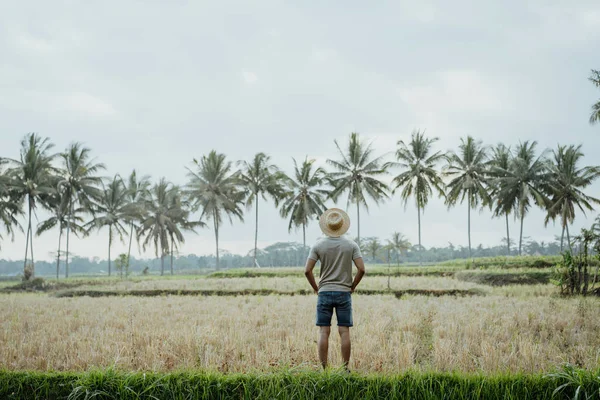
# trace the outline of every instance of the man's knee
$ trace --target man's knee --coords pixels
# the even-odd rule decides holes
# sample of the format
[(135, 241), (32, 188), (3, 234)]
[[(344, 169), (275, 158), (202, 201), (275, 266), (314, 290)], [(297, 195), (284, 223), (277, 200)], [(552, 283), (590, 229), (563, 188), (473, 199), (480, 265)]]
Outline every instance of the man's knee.
[(338, 331), (340, 336), (344, 336), (348, 335), (349, 337), (350, 331), (350, 327), (344, 326), (338, 326)]
[(320, 329), (320, 335), (323, 336), (327, 336), (327, 338), (330, 334), (330, 330), (331, 330), (330, 326), (321, 326)]

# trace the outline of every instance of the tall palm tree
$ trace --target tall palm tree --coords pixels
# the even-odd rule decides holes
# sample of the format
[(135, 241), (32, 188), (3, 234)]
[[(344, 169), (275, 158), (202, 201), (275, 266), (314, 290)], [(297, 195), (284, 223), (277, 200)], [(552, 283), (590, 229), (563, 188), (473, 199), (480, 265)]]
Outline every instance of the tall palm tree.
[(430, 138), (426, 138), (423, 133), (417, 130), (412, 133), (410, 143), (406, 144), (403, 140), (398, 141), (398, 148), (396, 152), (397, 163), (392, 163), (389, 165), (399, 166), (403, 171), (393, 179), (392, 184), (395, 192), (397, 189), (402, 188), (401, 196), (405, 208), (409, 199), (414, 196), (418, 214), (419, 261), (422, 263), (421, 222), (421, 210), (425, 208), (434, 188), (440, 197), (445, 197), (444, 188), (444, 184), (439, 173), (436, 169), (437, 164), (444, 158), (444, 154), (439, 151), (433, 153), (433, 144), (439, 140), (437, 137)]
[(548, 189), (545, 186), (549, 176), (544, 152), (536, 156), (536, 150), (537, 142), (532, 142), (526, 141), (519, 144), (516, 149), (510, 162), (510, 167), (504, 176), (497, 178), (499, 189), (497, 196), (498, 206), (502, 208), (508, 207), (512, 204), (516, 205), (516, 209), (517, 215), (520, 219), (519, 255), (522, 255), (523, 224), (524, 218), (533, 203), (546, 210), (548, 200), (544, 190)]
[(145, 199), (149, 196), (150, 178), (147, 174), (138, 179), (136, 171), (134, 169), (128, 177), (127, 186), (127, 192), (128, 200), (137, 217), (138, 218), (132, 218), (130, 222), (130, 230), (128, 246), (127, 261), (126, 268), (128, 268), (130, 264), (131, 247), (133, 240), (133, 233), (140, 225), (136, 226), (136, 221), (141, 221), (146, 210), (143, 207)]
[(170, 236), (169, 232), (173, 230), (171, 226), (173, 224), (170, 212), (171, 202), (171, 192), (173, 185), (164, 178), (161, 178), (159, 182), (152, 187), (143, 201), (143, 206), (146, 211), (143, 215), (137, 234), (137, 240), (144, 238), (142, 242), (142, 247), (144, 250), (152, 243), (154, 247), (156, 257), (160, 257), (161, 261), (161, 275), (164, 274), (164, 256), (169, 253), (169, 242)]
[(375, 262), (376, 260), (377, 253), (382, 249), (382, 246), (378, 238), (371, 238), (366, 244), (366, 248), (367, 252), (371, 255), (372, 261)]
[(127, 233), (126, 224), (130, 222), (136, 215), (136, 209), (129, 203), (127, 189), (122, 179), (119, 175), (115, 175), (113, 179), (108, 184), (103, 186), (101, 197), (94, 208), (94, 217), (86, 226), (88, 231), (94, 228), (99, 230), (104, 227), (108, 227), (109, 238), (108, 245), (108, 275), (111, 276), (111, 249), (114, 235), (116, 234), (121, 242), (124, 242), (124, 237)]
[[(589, 120), (590, 124), (594, 124), (598, 122), (600, 122), (600, 101), (599, 101), (592, 105), (592, 113)], [(600, 71), (596, 70), (592, 70), (589, 79), (596, 87), (600, 88)]]
[(252, 162), (241, 161), (237, 164), (242, 167), (240, 178), (240, 185), (246, 190), (247, 198), (245, 199), (246, 205), (249, 209), (254, 203), (255, 207), (255, 231), (253, 259), (253, 266), (257, 265), (256, 261), (257, 251), (258, 227), (259, 196), (262, 196), (263, 200), (267, 200), (266, 195), (270, 196), (274, 201), (277, 208), (280, 199), (284, 196), (283, 179), (283, 173), (279, 171), (277, 167), (270, 163), (270, 157), (262, 152), (256, 154)]
[(298, 227), (302, 226), (303, 234), (303, 250), (306, 250), (306, 227), (311, 219), (317, 218), (326, 210), (325, 201), (330, 192), (325, 187), (327, 172), (322, 168), (313, 169), (314, 160), (309, 160), (306, 157), (300, 168), (294, 158), (294, 177), (285, 180), (287, 194), (280, 209), (280, 213), (283, 218), (289, 218), (288, 231), (291, 231), (292, 227)]
[(399, 265), (399, 259), (400, 255), (410, 249), (412, 245), (411, 244), (406, 237), (406, 236), (398, 232), (394, 232), (391, 239), (388, 241), (388, 245), (396, 254), (396, 259), (398, 267)]
[(203, 156), (199, 162), (194, 158), (195, 171), (187, 167), (189, 180), (187, 187), (187, 193), (194, 208), (202, 210), (199, 220), (206, 218), (213, 221), (216, 245), (216, 268), (219, 269), (219, 228), (222, 222), (223, 216), (229, 217), (230, 223), (236, 217), (243, 222), (243, 212), (241, 205), (247, 194), (239, 189), (239, 174), (231, 172), (231, 162), (227, 161), (225, 154), (220, 154), (213, 150), (207, 156)]
[(450, 207), (454, 206), (459, 200), (461, 204), (466, 198), (468, 203), (468, 230), (469, 258), (472, 257), (470, 224), (471, 209), (476, 207), (480, 204), (483, 206), (490, 204), (491, 200), (488, 192), (486, 172), (486, 162), (487, 160), (486, 149), (480, 141), (474, 140), (471, 136), (467, 136), (466, 140), (462, 138), (459, 147), (459, 154), (452, 152), (447, 156), (448, 162), (446, 175), (452, 178), (448, 185), (448, 190), (446, 203)]
[(94, 208), (94, 203), (100, 200), (104, 196), (101, 189), (102, 181), (101, 177), (97, 175), (100, 171), (105, 169), (105, 165), (91, 158), (90, 149), (77, 142), (72, 144), (61, 154), (62, 162), (62, 169), (60, 173), (61, 178), (58, 184), (59, 190), (64, 191), (67, 201), (66, 242), (66, 261), (65, 276), (68, 277), (69, 273), (69, 244), (71, 226), (74, 218), (75, 208), (86, 213), (93, 212)]
[[(17, 217), (22, 216), (22, 204), (11, 190), (10, 184), (11, 180), (10, 177), (6, 171), (4, 171), (3, 167), (7, 162), (6, 160), (0, 159), (0, 225), (2, 225), (7, 235), (14, 239), (14, 229), (16, 228), (22, 231), (22, 229)], [(1, 248), (1, 240), (4, 238), (0, 232), (0, 250)]]
[[(61, 241), (64, 230), (69, 221), (68, 200), (64, 194), (64, 191), (59, 189), (44, 200), (47, 209), (51, 212), (50, 217), (38, 224), (36, 235), (38, 236), (58, 226), (59, 233), (58, 238), (58, 242), (56, 266), (56, 278), (59, 279), (61, 252)], [(80, 234), (86, 235), (86, 231), (83, 225), (83, 218), (79, 215), (85, 211), (79, 208), (74, 210), (70, 219), (71, 230), (77, 237)]]
[(37, 207), (38, 202), (43, 205), (41, 201), (43, 197), (49, 195), (56, 190), (52, 177), (55, 171), (52, 162), (56, 155), (50, 152), (54, 146), (48, 138), (41, 138), (37, 133), (29, 133), (25, 137), (21, 142), (20, 158), (17, 160), (7, 159), (12, 166), (8, 172), (10, 179), (10, 189), (14, 195), (26, 200), (28, 216), (28, 223), (26, 239), (26, 244), (24, 264), (24, 270), (26, 269), (28, 256), (31, 255), (32, 276), (35, 276), (35, 267), (33, 243), (32, 216)]
[(183, 200), (181, 190), (179, 186), (172, 186), (168, 194), (168, 204), (167, 215), (169, 222), (166, 226), (170, 240), (170, 271), (172, 276), (174, 274), (173, 265), (173, 260), (174, 248), (179, 248), (179, 244), (185, 242), (184, 236), (182, 231), (187, 230), (195, 233), (195, 227), (203, 227), (207, 224), (201, 221), (190, 221), (189, 218), (190, 212), (187, 203)]
[[(549, 163), (550, 177), (548, 187), (549, 200), (545, 225), (559, 217), (561, 222), (562, 233), (567, 232), (567, 240), (570, 245), (569, 225), (574, 222), (576, 207), (580, 209), (585, 216), (585, 210), (594, 211), (592, 204), (600, 204), (600, 200), (585, 194), (582, 190), (589, 186), (600, 174), (600, 167), (596, 166), (578, 167), (580, 162), (584, 155), (581, 149), (582, 145), (574, 146), (563, 146), (559, 145), (557, 149), (553, 151), (553, 162)], [(563, 236), (561, 236), (561, 249), (562, 251)]]
[(495, 216), (504, 215), (506, 220), (506, 233), (507, 255), (511, 254), (510, 246), (511, 244), (509, 228), (509, 215), (512, 213), (516, 206), (516, 201), (504, 203), (500, 201), (499, 194), (501, 190), (501, 181), (496, 178), (506, 178), (510, 167), (512, 158), (510, 147), (508, 147), (503, 144), (498, 144), (492, 151), (492, 156), (488, 164), (488, 174), (490, 177), (490, 194), (493, 204), (493, 212)]
[(373, 157), (372, 143), (366, 144), (361, 141), (358, 133), (353, 132), (350, 136), (346, 151), (343, 151), (337, 141), (334, 141), (341, 157), (339, 161), (329, 159), (326, 161), (338, 171), (330, 174), (330, 179), (333, 189), (331, 193), (332, 200), (337, 201), (340, 195), (347, 191), (348, 193), (347, 208), (352, 203), (356, 203), (357, 211), (357, 241), (360, 247), (360, 206), (363, 205), (368, 212), (367, 196), (377, 204), (383, 199), (388, 197), (388, 186), (378, 178), (386, 174), (387, 164), (383, 162), (383, 157)]

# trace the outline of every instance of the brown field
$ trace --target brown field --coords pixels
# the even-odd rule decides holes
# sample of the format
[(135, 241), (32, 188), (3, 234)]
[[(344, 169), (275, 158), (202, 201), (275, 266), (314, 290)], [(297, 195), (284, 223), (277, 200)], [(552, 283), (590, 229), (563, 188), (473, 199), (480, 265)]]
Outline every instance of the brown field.
[[(0, 300), (0, 369), (19, 370), (85, 370), (93, 367), (161, 371), (192, 368), (225, 371), (266, 371), (275, 368), (318, 368), (316, 350), (317, 328), (313, 326), (316, 296), (191, 297), (170, 296), (166, 297), (56, 298), (43, 294), (2, 294)], [(489, 372), (538, 372), (549, 371), (566, 362), (590, 369), (600, 365), (600, 299), (563, 299), (555, 297), (542, 297), (526, 290), (549, 290), (544, 288), (507, 287), (495, 289), (488, 296), (463, 298), (414, 296), (398, 299), (391, 296), (354, 296), (355, 326), (352, 330), (353, 344), (352, 368), (359, 372), (397, 372), (409, 369), (442, 371)], [(340, 365), (337, 334), (333, 334), (329, 353), (334, 365)]]

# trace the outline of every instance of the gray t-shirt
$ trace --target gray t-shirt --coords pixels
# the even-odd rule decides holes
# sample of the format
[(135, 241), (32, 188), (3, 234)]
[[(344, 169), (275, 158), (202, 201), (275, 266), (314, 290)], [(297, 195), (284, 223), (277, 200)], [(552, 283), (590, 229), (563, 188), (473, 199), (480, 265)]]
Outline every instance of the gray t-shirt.
[(362, 257), (359, 246), (353, 241), (344, 237), (335, 238), (331, 237), (325, 237), (314, 244), (308, 258), (316, 261), (320, 261), (321, 265), (319, 288), (319, 292), (328, 291), (337, 291), (350, 292), (353, 280), (352, 275), (353, 260)]

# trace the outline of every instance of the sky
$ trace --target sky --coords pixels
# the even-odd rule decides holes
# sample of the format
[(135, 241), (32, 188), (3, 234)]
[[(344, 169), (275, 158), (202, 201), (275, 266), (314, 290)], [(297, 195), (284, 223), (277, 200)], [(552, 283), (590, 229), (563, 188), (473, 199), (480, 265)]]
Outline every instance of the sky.
[[(256, 152), (266, 152), (281, 169), (291, 174), (292, 160), (315, 159), (320, 166), (337, 157), (334, 139), (344, 144), (352, 131), (373, 145), (377, 155), (393, 154), (399, 140), (408, 140), (414, 128), (439, 138), (438, 150), (456, 150), (462, 138), (470, 135), (488, 145), (536, 140), (541, 150), (563, 144), (583, 144), (586, 164), (600, 165), (600, 125), (590, 126), (588, 120), (592, 104), (600, 99), (600, 93), (588, 80), (590, 69), (600, 69), (600, 3), (593, 0), (563, 1), (543, 0), (521, 1), (305, 1), (101, 1), (0, 1), (0, 156), (17, 158), (21, 138), (30, 131), (50, 138), (59, 152), (76, 140), (91, 148), (98, 161), (107, 164), (106, 176), (129, 173), (133, 170), (184, 185), (191, 162), (214, 149), (234, 161), (251, 159)], [(413, 243), (417, 243), (417, 213), (412, 201), (405, 208), (397, 194), (385, 203), (361, 211), (361, 236), (389, 238), (394, 230), (404, 233)], [(467, 204), (448, 209), (440, 199), (433, 199), (423, 214), (423, 246), (467, 245)], [(301, 231), (287, 232), (287, 225), (271, 202), (261, 203), (258, 247), (281, 241), (302, 241)], [(221, 227), (220, 248), (245, 255), (253, 246), (254, 216), (249, 209), (243, 222)], [(472, 245), (498, 245), (505, 234), (504, 219), (496, 219), (486, 210), (472, 214)], [(71, 250), (77, 256), (107, 257), (108, 231), (102, 230), (83, 240), (72, 239)], [(559, 225), (544, 227), (544, 212), (533, 209), (525, 219), (523, 235), (550, 242), (560, 231)], [(214, 254), (214, 238), (211, 228), (187, 235), (179, 254)], [(36, 259), (50, 259), (57, 246), (57, 231), (34, 238)], [(0, 258), (23, 259), (26, 235), (18, 233), (13, 242), (3, 242)], [(596, 212), (576, 218), (572, 233), (592, 224)], [(317, 223), (310, 224), (306, 233), (309, 244), (321, 236)], [(352, 236), (356, 231), (356, 208), (349, 208)], [(153, 251), (134, 248), (134, 256), (153, 257)], [(588, 189), (589, 194), (600, 198), (600, 181)], [(511, 237), (516, 237), (519, 223), (511, 220)], [(125, 245), (116, 242), (112, 254), (125, 251)]]

